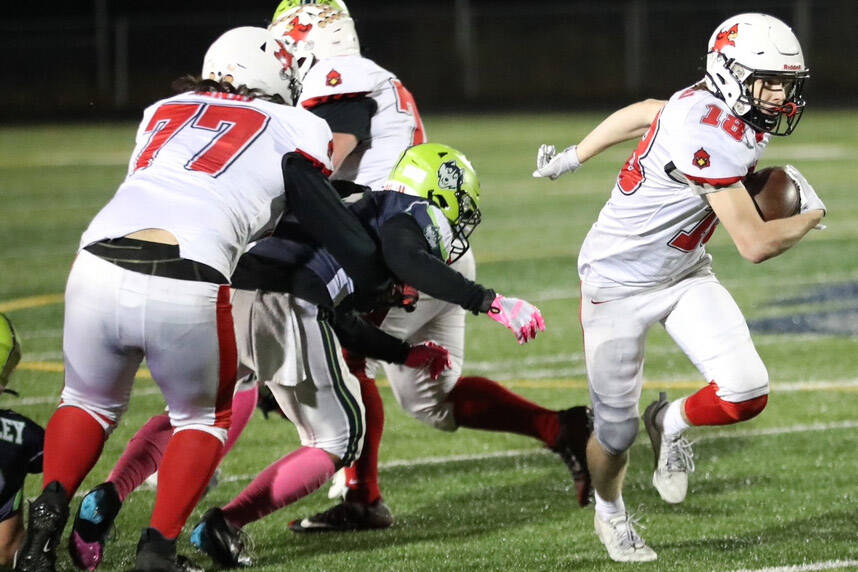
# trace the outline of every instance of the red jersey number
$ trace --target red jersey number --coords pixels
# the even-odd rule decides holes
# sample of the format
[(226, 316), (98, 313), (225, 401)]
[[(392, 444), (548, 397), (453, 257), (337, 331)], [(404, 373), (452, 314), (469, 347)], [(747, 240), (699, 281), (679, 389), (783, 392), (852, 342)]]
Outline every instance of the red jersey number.
[(645, 178), (645, 171), (640, 161), (647, 156), (652, 146), (659, 127), (660, 112), (659, 112), (649, 129), (621, 170), (619, 175), (617, 184), (622, 193), (628, 195), (632, 194), (638, 190)]
[[(700, 120), (701, 124), (716, 127), (720, 126), (721, 129), (737, 141), (741, 141), (745, 133), (746, 125), (742, 120), (730, 114), (725, 114), (717, 105), (711, 104), (707, 106), (708, 111)], [(722, 120), (722, 114), (726, 116)]]
[(718, 222), (716, 214), (711, 212), (688, 232), (680, 231), (668, 244), (672, 247), (683, 252), (691, 252), (709, 240), (714, 232)]
[(158, 108), (149, 122), (144, 133), (151, 133), (149, 141), (139, 155), (135, 164), (135, 172), (150, 165), (162, 147), (181, 130), (187, 127), (214, 132), (211, 140), (198, 151), (185, 165), (185, 169), (205, 173), (215, 177), (223, 173), (232, 163), (267, 127), (269, 116), (253, 108), (247, 107), (214, 105), (202, 103), (192, 103), (182, 104), (165, 104)]
[(424, 127), (415, 101), (413, 96), (398, 79), (391, 80), (395, 90), (397, 106), (397, 111), (412, 116), (414, 120), (415, 124), (412, 135), (412, 140), (411, 145), (418, 145), (426, 142)]

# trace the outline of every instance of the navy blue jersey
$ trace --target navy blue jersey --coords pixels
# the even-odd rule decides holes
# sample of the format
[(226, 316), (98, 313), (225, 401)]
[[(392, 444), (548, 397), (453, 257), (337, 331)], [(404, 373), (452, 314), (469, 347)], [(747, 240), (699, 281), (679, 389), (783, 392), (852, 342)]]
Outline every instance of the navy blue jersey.
[(20, 494), (27, 473), (42, 473), (42, 461), (44, 434), (44, 429), (32, 420), (11, 410), (0, 410), (0, 520), (4, 520), (20, 509)]
[[(380, 245), (380, 233), (384, 224), (396, 215), (407, 214), (416, 222), (428, 244), (431, 254), (445, 263), (449, 257), (452, 233), (449, 223), (441, 210), (422, 198), (391, 191), (372, 191), (364, 194), (362, 198), (349, 206), (374, 241)], [(318, 277), (325, 286), (332, 302), (336, 305), (354, 292), (354, 284), (342, 267), (327, 250), (316, 245), (300, 232), (295, 224), (286, 219), (279, 226), (274, 236), (257, 242), (247, 253), (252, 257), (261, 257), (284, 265), (305, 267)], [(233, 282), (236, 287), (242, 288), (242, 277), (233, 276)], [(270, 290), (282, 290), (282, 285), (271, 285)]]

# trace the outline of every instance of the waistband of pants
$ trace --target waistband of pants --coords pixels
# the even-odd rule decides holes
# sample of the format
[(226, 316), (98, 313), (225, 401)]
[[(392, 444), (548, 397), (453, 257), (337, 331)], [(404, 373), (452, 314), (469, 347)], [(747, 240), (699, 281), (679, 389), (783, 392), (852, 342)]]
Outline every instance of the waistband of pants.
[(217, 270), (203, 263), (180, 257), (178, 245), (163, 244), (122, 237), (124, 238), (105, 239), (86, 246), (84, 250), (106, 261), (126, 269), (143, 274), (175, 279), (222, 284), (228, 284), (228, 280)]

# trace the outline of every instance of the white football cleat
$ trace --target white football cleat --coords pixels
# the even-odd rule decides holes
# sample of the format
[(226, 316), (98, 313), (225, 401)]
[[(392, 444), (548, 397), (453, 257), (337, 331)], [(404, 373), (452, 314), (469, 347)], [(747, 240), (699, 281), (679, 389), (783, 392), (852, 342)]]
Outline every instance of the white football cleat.
[(344, 499), (348, 490), (346, 479), (345, 469), (343, 468), (337, 471), (332, 478), (330, 487), (327, 494), (329, 499)]
[(656, 552), (649, 548), (635, 530), (634, 525), (639, 524), (629, 513), (613, 517), (607, 521), (602, 520), (597, 514), (594, 518), (594, 524), (596, 533), (608, 552), (611, 559), (618, 562), (648, 562), (657, 560)]
[(658, 420), (658, 413), (669, 405), (664, 392), (659, 394), (659, 400), (653, 402), (646, 409), (643, 416), (644, 424), (652, 444), (655, 463), (652, 482), (662, 499), (666, 502), (672, 504), (681, 503), (686, 498), (688, 486), (688, 474), (695, 470), (691, 443), (680, 435), (668, 435), (663, 432), (663, 426)]

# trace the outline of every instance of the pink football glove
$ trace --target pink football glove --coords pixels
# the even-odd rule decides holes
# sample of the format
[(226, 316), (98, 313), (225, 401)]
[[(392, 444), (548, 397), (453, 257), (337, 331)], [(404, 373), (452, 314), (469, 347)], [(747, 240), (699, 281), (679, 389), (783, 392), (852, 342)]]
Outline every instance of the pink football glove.
[(453, 366), (449, 356), (449, 352), (443, 347), (433, 342), (429, 341), (411, 347), (405, 361), (405, 365), (412, 368), (428, 368), (431, 379), (435, 380), (447, 369)]
[(507, 297), (497, 294), (488, 312), (488, 317), (509, 329), (514, 333), (519, 344), (523, 344), (535, 338), (538, 331), (545, 331), (545, 325), (544, 320), (538, 308), (521, 299)]

